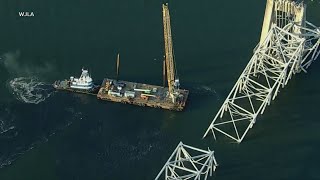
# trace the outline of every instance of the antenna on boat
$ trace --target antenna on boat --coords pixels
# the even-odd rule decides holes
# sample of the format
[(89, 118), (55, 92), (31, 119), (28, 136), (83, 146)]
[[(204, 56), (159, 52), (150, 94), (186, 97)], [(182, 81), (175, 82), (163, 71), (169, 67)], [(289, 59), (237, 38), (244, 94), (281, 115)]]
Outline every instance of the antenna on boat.
[(117, 59), (117, 63), (116, 61), (117, 69), (117, 73), (116, 80), (118, 80), (119, 74), (120, 58), (120, 54), (118, 52)]

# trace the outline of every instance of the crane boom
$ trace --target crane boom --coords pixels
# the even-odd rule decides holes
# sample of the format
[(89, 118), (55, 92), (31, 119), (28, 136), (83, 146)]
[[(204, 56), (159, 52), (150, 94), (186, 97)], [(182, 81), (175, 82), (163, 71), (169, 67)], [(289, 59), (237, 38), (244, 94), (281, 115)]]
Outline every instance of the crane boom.
[(163, 20), (164, 32), (165, 52), (165, 62), (167, 74), (168, 85), (169, 89), (169, 93), (172, 95), (174, 92), (175, 75), (175, 71), (173, 55), (172, 37), (171, 33), (170, 16), (168, 6), (168, 4), (163, 4), (162, 8), (163, 10)]

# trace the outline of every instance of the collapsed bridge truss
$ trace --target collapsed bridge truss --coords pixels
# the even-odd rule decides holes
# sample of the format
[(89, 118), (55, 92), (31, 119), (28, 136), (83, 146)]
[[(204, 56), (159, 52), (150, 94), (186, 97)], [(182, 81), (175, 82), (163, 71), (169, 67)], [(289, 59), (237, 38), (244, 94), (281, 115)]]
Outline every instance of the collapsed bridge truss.
[[(284, 87), (295, 73), (302, 71), (306, 72), (306, 70), (311, 64), (320, 54), (320, 29), (307, 21), (299, 22), (288, 21), (286, 25), (282, 19), (280, 27), (278, 18), (271, 26), (263, 41), (258, 44), (251, 59), (242, 73), (208, 128), (203, 137), (204, 138), (211, 132), (216, 140), (216, 131), (224, 135), (239, 143), (243, 140), (249, 129), (253, 127), (259, 114), (263, 114), (265, 109), (278, 94), (280, 87)], [(283, 15), (280, 17), (283, 19)]]
[(208, 176), (212, 176), (213, 171), (215, 171), (217, 166), (216, 160), (214, 156), (214, 151), (200, 149), (186, 145), (180, 142), (172, 154), (155, 179), (156, 180), (162, 179), (169, 180), (199, 180), (204, 178), (206, 180)]

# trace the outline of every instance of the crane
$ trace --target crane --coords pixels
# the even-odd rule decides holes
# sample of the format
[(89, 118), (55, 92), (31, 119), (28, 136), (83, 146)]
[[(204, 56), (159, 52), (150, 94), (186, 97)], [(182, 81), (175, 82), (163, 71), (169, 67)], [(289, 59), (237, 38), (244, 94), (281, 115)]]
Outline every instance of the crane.
[(179, 94), (178, 90), (180, 85), (179, 80), (176, 76), (176, 72), (174, 60), (173, 50), (171, 28), (170, 21), (170, 17), (169, 10), (167, 2), (165, 5), (164, 3), (162, 7), (163, 11), (163, 20), (164, 32), (165, 52), (165, 59), (164, 64), (166, 67), (166, 72), (168, 84), (169, 94), (172, 99), (172, 100), (175, 104), (176, 99)]

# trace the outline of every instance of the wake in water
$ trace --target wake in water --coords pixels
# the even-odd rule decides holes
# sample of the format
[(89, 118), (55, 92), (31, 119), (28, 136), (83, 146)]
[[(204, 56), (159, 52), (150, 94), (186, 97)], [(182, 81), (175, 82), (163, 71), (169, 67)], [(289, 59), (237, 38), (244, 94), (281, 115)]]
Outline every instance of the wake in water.
[[(8, 52), (0, 56), (0, 65), (4, 67), (9, 74), (9, 77), (19, 77), (12, 79), (9, 83), (10, 87), (17, 99), (23, 102), (28, 103), (37, 104), (43, 101), (51, 95), (53, 91), (53, 88), (47, 84), (38, 80), (35, 76), (40, 77), (41, 75), (54, 73), (54, 66), (48, 62), (44, 61), (40, 61), (43, 63), (32, 64), (32, 62), (24, 58), (20, 50), (17, 50), (13, 52)], [(24, 63), (28, 62), (30, 63)]]
[(39, 81), (37, 78), (33, 77), (18, 77), (20, 78), (15, 78), (9, 82), (9, 84), (13, 92), (17, 99), (23, 102), (28, 103), (34, 104), (38, 104), (48, 98), (54, 92), (52, 86), (43, 82)]
[(5, 134), (15, 129), (15, 125), (14, 127), (13, 122), (15, 118), (14, 114), (11, 113), (9, 108), (4, 105), (1, 105), (0, 108), (0, 137), (1, 137)]

